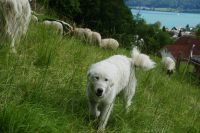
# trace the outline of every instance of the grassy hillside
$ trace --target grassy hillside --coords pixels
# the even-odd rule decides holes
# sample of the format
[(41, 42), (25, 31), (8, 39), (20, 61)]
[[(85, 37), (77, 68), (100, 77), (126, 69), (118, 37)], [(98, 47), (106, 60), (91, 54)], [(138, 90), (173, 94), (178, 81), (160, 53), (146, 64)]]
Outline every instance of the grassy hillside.
[[(11, 133), (35, 132), (42, 133), (59, 133), (96, 132), (97, 121), (89, 118), (88, 113), (87, 99), (85, 95), (86, 77), (86, 73), (88, 68), (91, 64), (115, 54), (123, 54), (129, 56), (130, 50), (120, 49), (116, 51), (102, 49), (98, 47), (83, 43), (73, 38), (68, 37), (62, 38), (51, 29), (45, 28), (41, 25), (36, 25), (32, 24), (25, 39), (22, 39), (17, 48), (18, 54), (14, 55), (9, 53), (9, 48), (5, 47), (0, 49), (0, 132)], [(174, 75), (170, 78), (163, 73), (158, 63), (157, 68), (149, 72), (144, 72), (140, 69), (136, 69), (136, 75), (138, 80), (138, 84), (135, 96), (129, 113), (124, 115), (122, 100), (117, 98), (114, 106), (114, 110), (109, 120), (106, 132), (120, 132), (124, 133), (139, 132), (200, 132), (200, 90), (198, 85), (193, 84), (191, 76), (183, 80), (182, 75)], [(153, 58), (158, 62), (160, 59)]]

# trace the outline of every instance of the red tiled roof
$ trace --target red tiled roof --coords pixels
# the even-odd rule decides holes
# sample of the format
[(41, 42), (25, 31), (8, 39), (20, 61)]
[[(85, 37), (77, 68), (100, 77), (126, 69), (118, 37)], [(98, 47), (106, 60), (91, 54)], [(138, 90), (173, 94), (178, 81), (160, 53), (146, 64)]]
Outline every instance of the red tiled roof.
[(192, 48), (193, 44), (195, 44), (195, 47), (193, 51), (193, 55), (200, 55), (200, 40), (199, 40), (196, 38), (192, 36), (185, 36), (181, 37), (177, 40), (176, 41), (174, 44), (165, 46), (166, 49), (167, 47), (167, 50), (171, 52), (172, 56), (173, 55), (176, 59), (179, 54), (180, 52), (181, 54), (181, 56), (185, 58), (188, 58), (190, 53), (190, 49)]

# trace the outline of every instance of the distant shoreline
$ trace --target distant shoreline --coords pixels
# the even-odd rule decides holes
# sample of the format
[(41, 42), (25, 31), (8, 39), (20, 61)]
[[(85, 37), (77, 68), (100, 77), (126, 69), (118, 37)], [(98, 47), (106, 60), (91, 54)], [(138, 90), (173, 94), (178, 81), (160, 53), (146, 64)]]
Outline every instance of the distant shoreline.
[(175, 10), (171, 12), (166, 12), (166, 9), (165, 12), (161, 11), (149, 10), (144, 10), (141, 8), (140, 12), (137, 8), (133, 8), (132, 7), (131, 12), (133, 15), (134, 16), (140, 13), (141, 15), (140, 17), (144, 19), (145, 20), (147, 24), (153, 24), (159, 21), (160, 23), (161, 21), (161, 26), (164, 26), (170, 29), (174, 27), (184, 27), (189, 24), (190, 27), (194, 27), (200, 23), (200, 14), (194, 13), (186, 13), (175, 11)]
[(137, 7), (129, 6), (130, 9), (142, 10), (151, 11), (155, 11), (166, 12), (170, 12), (185, 13), (193, 13), (200, 14), (200, 9), (196, 9), (186, 10), (181, 9), (179, 10), (172, 8), (156, 8), (142, 7)]

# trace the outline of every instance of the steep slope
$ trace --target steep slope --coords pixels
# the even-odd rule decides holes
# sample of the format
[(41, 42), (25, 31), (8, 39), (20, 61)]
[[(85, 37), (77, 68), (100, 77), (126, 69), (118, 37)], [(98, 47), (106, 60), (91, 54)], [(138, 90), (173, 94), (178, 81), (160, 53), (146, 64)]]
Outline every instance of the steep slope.
[[(20, 43), (17, 48), (18, 54), (16, 55), (10, 54), (8, 48), (6, 47), (0, 49), (0, 132), (22, 133), (23, 132), (57, 133), (66, 132), (95, 132), (97, 121), (88, 116), (88, 111), (87, 100), (85, 95), (86, 79), (86, 73), (89, 66), (93, 63), (115, 54), (123, 54), (129, 56), (130, 50), (120, 49), (116, 51), (102, 49), (98, 47), (83, 43), (71, 37), (61, 37), (55, 33), (53, 29), (45, 28), (41, 24), (35, 25), (30, 26), (28, 34)], [(182, 80), (181, 75), (174, 75), (170, 78), (163, 73), (158, 62), (157, 68), (149, 72), (143, 72), (136, 68), (136, 75), (138, 80), (138, 84), (135, 96), (129, 113), (124, 114), (123, 109), (122, 100), (117, 98), (111, 117), (108, 123), (107, 131), (110, 132), (194, 132), (200, 132), (200, 123), (199, 119), (200, 107), (200, 100), (199, 102), (200, 92), (199, 87), (189, 80)], [(159, 59), (153, 58), (159, 62)]]

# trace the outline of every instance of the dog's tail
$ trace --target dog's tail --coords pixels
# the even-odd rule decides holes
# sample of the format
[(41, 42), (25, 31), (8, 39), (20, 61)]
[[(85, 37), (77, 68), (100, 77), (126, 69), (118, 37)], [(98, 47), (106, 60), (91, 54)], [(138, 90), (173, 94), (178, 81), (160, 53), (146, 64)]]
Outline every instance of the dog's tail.
[(132, 58), (132, 61), (133, 65), (137, 66), (135, 67), (140, 67), (144, 69), (145, 70), (149, 70), (153, 68), (154, 68), (156, 63), (152, 60), (151, 60), (149, 56), (141, 53), (140, 52), (137, 47), (134, 47), (131, 54)]

